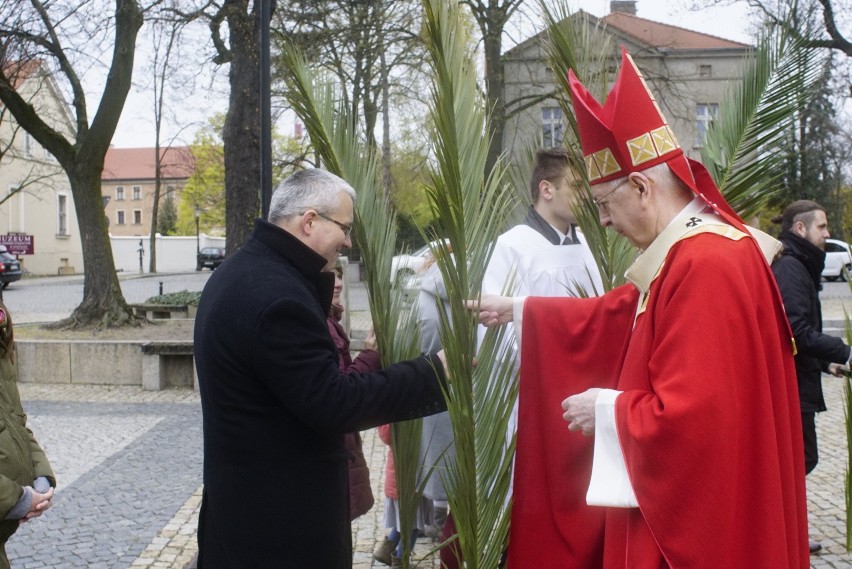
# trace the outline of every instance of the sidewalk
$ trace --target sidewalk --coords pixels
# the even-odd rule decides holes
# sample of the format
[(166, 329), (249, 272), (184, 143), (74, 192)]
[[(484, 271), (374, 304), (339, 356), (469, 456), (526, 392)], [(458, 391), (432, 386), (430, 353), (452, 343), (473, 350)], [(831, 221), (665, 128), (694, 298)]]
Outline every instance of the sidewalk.
[[(201, 411), (197, 392), (183, 389), (147, 392), (135, 387), (19, 384), (31, 428), (51, 459), (59, 482), (53, 508), (42, 517), (24, 525), (6, 546), (13, 568), (183, 568), (197, 551), (196, 531), (201, 491)], [(845, 519), (844, 476), (847, 459), (842, 380), (825, 376), (824, 385), (828, 411), (817, 417), (821, 461), (807, 481), (812, 538), (823, 543), (823, 551), (812, 559), (812, 569), (852, 567), (852, 555), (845, 552)], [(363, 432), (364, 450), (370, 469), (376, 506), (353, 523), (354, 569), (370, 569), (386, 567), (372, 561), (372, 547), (385, 536), (381, 523), (384, 498), (382, 485), (387, 448), (371, 430)], [(370, 328), (370, 314), (352, 303), (353, 340)], [(846, 299), (823, 299), (825, 320), (842, 321)], [(418, 560), (426, 557), (433, 544), (420, 538), (414, 553)], [(428, 558), (420, 567), (439, 567), (433, 558)]]
[[(197, 551), (195, 536), (200, 499), (201, 461), (200, 409), (197, 393), (189, 390), (144, 392), (137, 388), (22, 384), (21, 391), (30, 424), (53, 463), (59, 482), (55, 505), (47, 514), (23, 526), (10, 540), (7, 547), (13, 567), (166, 568), (182, 569)], [(821, 460), (818, 468), (807, 478), (812, 537), (823, 543), (823, 552), (812, 559), (812, 568), (852, 568), (852, 557), (844, 551), (845, 513), (843, 482), (846, 453), (841, 382), (827, 377), (824, 382), (829, 411), (818, 417)], [(372, 546), (385, 535), (381, 525), (384, 467), (387, 450), (372, 429), (364, 432), (364, 451), (369, 464), (376, 506), (353, 523), (354, 569), (369, 569), (386, 567), (371, 560)], [(422, 558), (430, 549), (431, 541), (419, 539), (415, 554)], [(438, 567), (433, 560), (419, 567)]]

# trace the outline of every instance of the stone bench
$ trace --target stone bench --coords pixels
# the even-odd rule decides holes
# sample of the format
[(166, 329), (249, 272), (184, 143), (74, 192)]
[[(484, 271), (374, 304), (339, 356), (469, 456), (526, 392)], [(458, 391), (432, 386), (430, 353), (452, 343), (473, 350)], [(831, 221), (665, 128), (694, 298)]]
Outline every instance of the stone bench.
[(194, 363), (193, 348), (193, 341), (155, 341), (141, 344), (142, 360), (142, 386), (144, 390), (158, 391), (168, 387), (191, 387), (197, 390), (198, 384), (198, 378)]
[(195, 311), (195, 307), (190, 307), (186, 305), (158, 304), (152, 303), (141, 303), (130, 305), (136, 316), (140, 317), (144, 317), (150, 320), (158, 319), (183, 318), (194, 317)]

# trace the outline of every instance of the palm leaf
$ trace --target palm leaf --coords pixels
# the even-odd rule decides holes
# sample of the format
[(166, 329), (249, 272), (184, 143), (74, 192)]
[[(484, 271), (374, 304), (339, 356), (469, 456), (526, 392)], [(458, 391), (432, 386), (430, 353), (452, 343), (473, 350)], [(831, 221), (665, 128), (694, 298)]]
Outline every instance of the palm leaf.
[(612, 39), (603, 26), (591, 26), (583, 14), (573, 14), (563, 3), (552, 8), (544, 1), (540, 3), (547, 27), (547, 40), (544, 45), (549, 65), (554, 71), (560, 90), (559, 102), (568, 123), (564, 139), (564, 143), (572, 158), (573, 168), (579, 175), (582, 185), (579, 189), (582, 198), (574, 211), (577, 220), (598, 267), (605, 291), (624, 283), (624, 273), (635, 258), (635, 250), (624, 237), (600, 225), (597, 206), (593, 202), (579, 140), (576, 121), (569, 95), (568, 72), (570, 68), (597, 99), (604, 100), (610, 81), (609, 69), (612, 58)]
[(448, 312), (439, 307), (441, 323), (440, 334), (452, 380), (447, 389), (448, 408), (456, 445), (456, 462), (448, 466), (447, 482), (450, 507), (457, 529), (458, 544), (468, 568), (492, 568), (498, 566), (508, 535), (509, 512), (506, 503), (514, 442), (506, 440), (507, 426), (516, 392), (510, 360), (495, 353), (499, 333), (491, 333), (479, 356), (480, 365), (474, 369), (473, 358), (476, 348), (476, 320), (457, 299), (474, 298), (478, 295), (489, 256), (490, 244), (498, 236), (515, 205), (514, 189), (508, 184), (500, 161), (488, 177), (484, 174), (488, 147), (488, 117), (485, 101), (478, 87), (473, 55), (466, 48), (464, 27), (457, 3), (451, 0), (424, 0), (425, 20), (424, 32), (432, 73), (430, 116), (435, 129), (432, 149), (436, 162), (427, 191), (439, 234), (445, 238), (433, 251), (449, 298), (454, 300)]
[(727, 103), (720, 106), (719, 115), (710, 125), (701, 154), (703, 163), (730, 204), (745, 220), (761, 212), (773, 196), (783, 189), (784, 161), (787, 154), (787, 135), (795, 125), (800, 110), (822, 73), (824, 56), (819, 50), (806, 47), (807, 38), (791, 37), (783, 26), (774, 33), (762, 36), (754, 53), (749, 55), (749, 61), (742, 80), (733, 84), (723, 99)]
[[(287, 83), (286, 98), (304, 124), (319, 157), (328, 170), (348, 181), (358, 192), (355, 208), (355, 237), (361, 251), (373, 325), (383, 365), (414, 357), (418, 354), (416, 324), (410, 303), (405, 302), (403, 292), (398, 286), (391, 286), (390, 266), (396, 240), (397, 224), (396, 215), (388, 196), (384, 193), (379, 175), (379, 166), (375, 150), (361, 142), (353, 125), (357, 123), (348, 114), (345, 107), (334, 102), (331, 84), (317, 85), (299, 50), (291, 44), (283, 49), (284, 71)], [(399, 498), (400, 532), (403, 537), (403, 559), (407, 561), (412, 546), (411, 537), (420, 497), (417, 486), (421, 420), (393, 424), (392, 447), (396, 464), (395, 473)]]

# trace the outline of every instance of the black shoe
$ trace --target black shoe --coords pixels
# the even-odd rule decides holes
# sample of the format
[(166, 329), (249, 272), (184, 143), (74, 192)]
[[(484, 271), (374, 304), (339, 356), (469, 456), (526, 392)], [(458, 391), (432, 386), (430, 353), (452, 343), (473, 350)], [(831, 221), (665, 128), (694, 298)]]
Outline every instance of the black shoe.
[(818, 542), (813, 540), (809, 540), (809, 550), (811, 554), (817, 553), (817, 552), (821, 551), (822, 547), (822, 545)]

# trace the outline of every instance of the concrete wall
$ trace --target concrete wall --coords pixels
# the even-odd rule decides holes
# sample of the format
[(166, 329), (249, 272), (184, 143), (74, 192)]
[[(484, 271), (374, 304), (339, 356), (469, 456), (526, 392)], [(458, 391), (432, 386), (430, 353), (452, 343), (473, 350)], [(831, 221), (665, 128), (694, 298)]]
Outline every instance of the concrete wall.
[(21, 340), (17, 342), (19, 381), (23, 383), (69, 383), (111, 385), (142, 385), (142, 353), (138, 343), (100, 341), (96, 342), (78, 341)]
[(182, 354), (162, 356), (157, 354), (147, 355), (142, 352), (140, 343), (113, 341), (97, 341), (17, 340), (18, 382), (44, 384), (63, 383), (105, 385), (126, 385), (141, 386), (145, 389), (158, 390), (167, 387), (193, 387), (197, 384), (194, 373), (194, 360), (192, 355)]
[[(195, 236), (162, 236), (157, 233), (156, 240), (157, 272), (179, 272), (196, 270), (196, 250), (197, 244)], [(140, 240), (143, 247), (142, 272), (149, 272), (150, 238), (128, 237), (110, 235), (114, 260), (117, 271), (132, 272), (140, 272), (139, 253)], [(199, 248), (210, 247), (225, 247), (225, 238), (200, 234), (198, 241)]]

